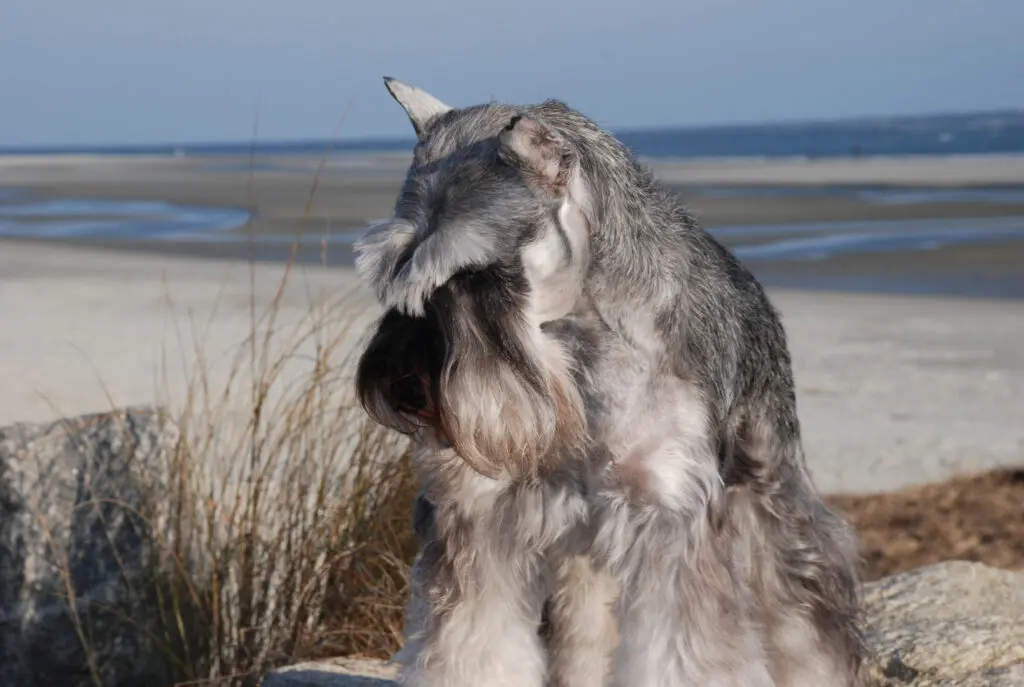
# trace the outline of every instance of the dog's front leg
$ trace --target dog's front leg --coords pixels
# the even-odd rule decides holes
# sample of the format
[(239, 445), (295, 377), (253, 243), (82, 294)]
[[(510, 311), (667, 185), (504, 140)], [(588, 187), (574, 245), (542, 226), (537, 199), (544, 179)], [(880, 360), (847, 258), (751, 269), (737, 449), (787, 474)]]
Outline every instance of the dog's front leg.
[(405, 646), (395, 658), (400, 665), (399, 682), (410, 687), (542, 687), (546, 676), (545, 653), (537, 630), (545, 594), (539, 561), (529, 559), (530, 555), (501, 546), (500, 537), (475, 523), (463, 522), (448, 536), (427, 542), (412, 571), (412, 592), (407, 615)]
[(556, 589), (551, 601), (549, 620), (551, 626), (549, 643), (550, 665), (549, 687), (602, 687), (607, 684), (609, 663), (618, 639), (616, 619), (613, 606), (617, 596), (617, 585), (606, 572), (596, 569), (588, 555), (567, 556), (556, 569)]
[(697, 433), (667, 432), (635, 447), (610, 465), (604, 486), (595, 498), (593, 554), (620, 583), (620, 641), (612, 661), (613, 685), (626, 687), (774, 687), (755, 620), (753, 600), (742, 579), (732, 568), (730, 525), (721, 517), (724, 494), (712, 454), (701, 451), (705, 443), (691, 438)]
[(751, 603), (740, 582), (733, 577), (728, 561), (703, 517), (698, 523), (664, 506), (624, 507), (622, 503), (606, 526), (625, 538), (604, 552), (622, 584), (620, 627), (621, 641), (613, 658), (612, 685), (622, 687), (774, 687), (760, 639), (751, 618)]

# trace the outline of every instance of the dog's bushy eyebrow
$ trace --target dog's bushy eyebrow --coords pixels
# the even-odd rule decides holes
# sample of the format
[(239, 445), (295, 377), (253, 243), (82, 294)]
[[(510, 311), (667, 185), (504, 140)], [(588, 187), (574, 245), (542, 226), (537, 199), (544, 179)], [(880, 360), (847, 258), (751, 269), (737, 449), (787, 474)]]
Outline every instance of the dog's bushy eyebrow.
[(485, 267), (499, 259), (507, 249), (496, 227), (474, 220), (454, 221), (433, 227), (432, 231), (424, 235), (408, 222), (398, 218), (372, 226), (365, 236), (356, 246), (356, 270), (385, 305), (397, 307), (402, 312), (420, 315), (426, 301), (435, 290), (458, 273), (468, 269)]
[(404, 313), (421, 317), (426, 301), (435, 290), (461, 271), (481, 268), (517, 257), (519, 245), (531, 231), (543, 209), (519, 181), (505, 170), (492, 171), (484, 160), (473, 158), (463, 160), (453, 157), (450, 162), (455, 168), (434, 173), (429, 181), (421, 178), (422, 172), (418, 170), (411, 175), (396, 207), (396, 217), (373, 225), (356, 247), (356, 266), (361, 278), (369, 284), (384, 305), (397, 308)]
[(370, 223), (362, 238), (354, 244), (356, 270), (361, 279), (370, 286), (379, 299), (383, 299), (388, 285), (398, 270), (411, 254), (416, 242), (416, 227), (411, 223), (403, 219), (394, 217)]

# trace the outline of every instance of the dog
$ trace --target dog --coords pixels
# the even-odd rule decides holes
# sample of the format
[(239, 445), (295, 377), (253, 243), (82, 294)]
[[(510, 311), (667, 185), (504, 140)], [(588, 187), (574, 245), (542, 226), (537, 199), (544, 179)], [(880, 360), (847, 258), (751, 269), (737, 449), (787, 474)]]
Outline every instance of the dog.
[[(408, 685), (581, 686), (860, 686), (864, 646), (857, 624), (861, 606), (855, 540), (848, 526), (822, 502), (805, 465), (789, 351), (780, 318), (759, 283), (615, 137), (559, 100), (521, 106), (493, 103), (454, 109), (422, 90), (389, 78), (386, 87), (408, 116), (418, 140), (391, 217), (371, 227), (357, 247), (357, 270), (385, 308), (356, 371), (358, 396), (373, 419), (413, 437), (415, 470), (432, 513), (414, 569), (399, 680)], [(537, 632), (543, 613), (549, 631)]]

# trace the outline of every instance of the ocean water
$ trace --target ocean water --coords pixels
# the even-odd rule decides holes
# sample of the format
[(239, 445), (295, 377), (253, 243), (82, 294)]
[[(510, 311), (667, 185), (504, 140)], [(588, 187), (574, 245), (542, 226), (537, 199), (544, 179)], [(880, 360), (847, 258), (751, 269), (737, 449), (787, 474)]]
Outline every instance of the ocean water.
[(1024, 153), (1024, 111), (992, 113), (861, 119), (845, 121), (674, 129), (622, 132), (618, 136), (638, 154), (650, 157), (801, 157), (812, 158), (883, 155), (943, 155)]
[(10, 202), (0, 203), (0, 237), (14, 238), (79, 239), (83, 238), (158, 241), (183, 240), (214, 240), (232, 230), (244, 226), (249, 219), (249, 212), (235, 208), (193, 207), (164, 202), (136, 201), (120, 201), (89, 199), (24, 200), (10, 193), (7, 198)]
[[(864, 155), (1024, 154), (1024, 110), (977, 113), (854, 119), (837, 121), (694, 127), (670, 127), (658, 129), (615, 131), (616, 135), (639, 155), (652, 158), (699, 157), (804, 157), (811, 158)], [(407, 152), (414, 142), (404, 137), (395, 139), (329, 140), (184, 143), (145, 145), (13, 148), (0, 148), (0, 154), (62, 154), (73, 153), (96, 154), (188, 156), (246, 156), (253, 152), (261, 156), (277, 156), (310, 154), (321, 155), (329, 149), (340, 155), (356, 152)]]
[(836, 186), (752, 186), (699, 185), (688, 187), (687, 195), (715, 198), (850, 198), (878, 205), (903, 205), (957, 203), (978, 203), (999, 205), (1024, 204), (1024, 187), (919, 188), (905, 187), (848, 185)]
[[(790, 223), (783, 225), (721, 226), (709, 230), (713, 236), (730, 244), (732, 252), (743, 261), (818, 261), (843, 255), (911, 251), (927, 251), (950, 246), (1008, 241), (1024, 241), (1024, 217), (1011, 217), (813, 222)], [(767, 241), (759, 240), (765, 236), (773, 237)]]

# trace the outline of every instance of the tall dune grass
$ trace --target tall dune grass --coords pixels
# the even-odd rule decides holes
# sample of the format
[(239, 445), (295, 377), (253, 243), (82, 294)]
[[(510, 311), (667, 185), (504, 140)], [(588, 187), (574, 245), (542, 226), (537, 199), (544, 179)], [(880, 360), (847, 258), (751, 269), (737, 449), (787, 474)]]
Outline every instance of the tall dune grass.
[[(417, 548), (410, 517), (416, 488), (410, 475), (407, 439), (372, 422), (355, 400), (352, 373), (371, 314), (357, 293), (307, 294), (308, 309), (299, 317), (282, 317), (282, 298), (294, 272), (287, 268), (269, 305), (259, 307), (253, 290), (248, 337), (228, 353), (206, 350), (204, 325), (193, 321), (178, 334), (179, 362), (163, 361), (163, 380), (179, 365), (187, 383), (175, 394), (168, 380), (160, 414), (169, 429), (157, 459), (136, 456), (133, 428), (126, 421), (116, 462), (132, 474), (129, 495), (95, 495), (75, 507), (128, 517), (143, 549), (141, 570), (121, 560), (123, 543), (115, 543), (123, 518), (109, 518), (108, 531), (89, 534), (106, 540), (120, 570), (115, 579), (89, 579), (104, 586), (103, 598), (86, 598), (75, 589), (64, 544), (50, 541), (45, 555), (60, 573), (62, 601), (82, 649), (84, 681), (103, 687), (105, 678), (122, 670), (100, 664), (102, 659), (145, 665), (149, 675), (155, 663), (161, 679), (148, 685), (257, 685), (271, 668), (301, 660), (340, 655), (388, 658), (399, 646), (409, 564)], [(117, 634), (109, 629), (94, 633), (96, 613), (142, 637), (143, 655), (122, 656), (118, 650), (94, 644)], [(53, 523), (39, 522), (45, 536)], [(126, 417), (114, 411), (111, 422)]]
[[(371, 422), (355, 400), (352, 373), (362, 331), (355, 293), (323, 298), (308, 293), (308, 316), (290, 327), (279, 325), (281, 299), (294, 272), (294, 256), (305, 227), (301, 228), (272, 303), (260, 314), (253, 295), (250, 301), (250, 336), (235, 354), (227, 374), (219, 384), (211, 380), (200, 340), (196, 346), (196, 365), (184, 404), (175, 412), (180, 439), (168, 457), (168, 474), (173, 476), (168, 504), (168, 581), (160, 602), (164, 646), (172, 652), (179, 684), (255, 685), (270, 668), (298, 660), (333, 655), (390, 656), (399, 646), (409, 564), (417, 546), (411, 528), (411, 510), (415, 489), (408, 467), (407, 441)], [(304, 213), (307, 220), (331, 148), (326, 150), (314, 177)], [(254, 167), (250, 159), (249, 196), (253, 197)], [(250, 285), (255, 284), (255, 264), (250, 260)], [(327, 240), (322, 241), (322, 258), (326, 264)], [(337, 123), (340, 130), (351, 104)]]
[(157, 567), (163, 572), (157, 585), (161, 646), (168, 655), (175, 684), (256, 685), (268, 669), (288, 662), (327, 655), (389, 656), (399, 645), (408, 564), (416, 549), (409, 518), (415, 489), (408, 471), (407, 444), (402, 438), (372, 423), (354, 400), (351, 373), (360, 335), (358, 300), (351, 293), (334, 298), (310, 298), (309, 314), (297, 323), (282, 325), (277, 314), (291, 269), (287, 269), (274, 299), (262, 314), (253, 307), (250, 335), (220, 375), (202, 347), (202, 335), (193, 327), (194, 362), (185, 398), (171, 409), (179, 436), (167, 456), (165, 488), (153, 491), (147, 514), (159, 539)]

